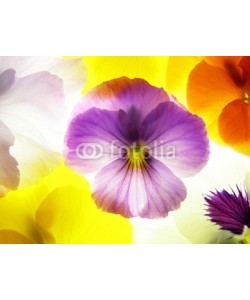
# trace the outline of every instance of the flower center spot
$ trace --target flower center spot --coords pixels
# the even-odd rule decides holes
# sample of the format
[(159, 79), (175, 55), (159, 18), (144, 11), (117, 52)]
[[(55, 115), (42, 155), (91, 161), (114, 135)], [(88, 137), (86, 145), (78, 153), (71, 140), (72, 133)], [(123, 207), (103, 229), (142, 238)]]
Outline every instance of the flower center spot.
[(138, 143), (138, 144), (133, 145), (130, 149), (128, 153), (128, 157), (130, 164), (134, 167), (140, 168), (145, 165), (145, 163), (149, 156), (149, 150), (147, 146)]
[(250, 103), (249, 94), (249, 93), (245, 91), (244, 94), (244, 102), (245, 104), (249, 104)]

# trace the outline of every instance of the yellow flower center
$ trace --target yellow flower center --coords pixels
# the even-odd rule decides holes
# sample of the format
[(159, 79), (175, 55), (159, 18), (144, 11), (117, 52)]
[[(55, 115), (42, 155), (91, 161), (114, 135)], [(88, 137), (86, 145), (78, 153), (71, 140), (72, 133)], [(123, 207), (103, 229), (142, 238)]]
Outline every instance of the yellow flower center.
[(244, 91), (244, 102), (245, 104), (249, 104), (250, 102), (249, 93), (246, 91)]
[(130, 149), (128, 153), (128, 157), (131, 167), (140, 168), (142, 168), (144, 165), (145, 167), (146, 160), (148, 157), (149, 152), (148, 151), (148, 147), (142, 144), (138, 143), (138, 144), (133, 145)]

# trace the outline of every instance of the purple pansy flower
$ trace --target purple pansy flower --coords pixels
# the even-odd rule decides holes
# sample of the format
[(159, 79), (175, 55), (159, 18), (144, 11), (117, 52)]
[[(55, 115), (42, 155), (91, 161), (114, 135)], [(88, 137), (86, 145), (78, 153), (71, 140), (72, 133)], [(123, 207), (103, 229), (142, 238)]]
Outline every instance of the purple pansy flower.
[(76, 108), (74, 116), (69, 125), (65, 141), (65, 152), (66, 164), (84, 176), (89, 172), (96, 172), (93, 184), (93, 196), (98, 207), (106, 211), (120, 214), (126, 217), (133, 217), (138, 216), (148, 218), (157, 218), (166, 216), (168, 212), (177, 209), (186, 196), (186, 189), (181, 178), (194, 175), (202, 169), (208, 160), (209, 146), (204, 123), (199, 117), (190, 113), (181, 106), (163, 90), (152, 86), (142, 79), (130, 79), (123, 77), (102, 84), (86, 95), (80, 105)]
[(204, 197), (206, 201), (208, 206), (206, 215), (210, 218), (210, 220), (220, 226), (220, 229), (229, 231), (234, 234), (239, 235), (243, 235), (246, 228), (250, 228), (250, 214), (249, 197), (247, 192), (245, 188), (241, 190), (237, 185), (237, 191), (232, 190), (229, 192), (225, 190), (212, 192)]

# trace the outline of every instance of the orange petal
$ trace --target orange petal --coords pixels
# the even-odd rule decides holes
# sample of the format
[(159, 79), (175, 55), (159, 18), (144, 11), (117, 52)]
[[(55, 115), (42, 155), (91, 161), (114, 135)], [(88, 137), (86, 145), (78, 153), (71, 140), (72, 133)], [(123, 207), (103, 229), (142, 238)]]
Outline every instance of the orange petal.
[(220, 68), (212, 66), (203, 61), (196, 66), (190, 74), (187, 89), (187, 97), (189, 109), (203, 118), (207, 126), (210, 137), (214, 138), (218, 142), (224, 143), (220, 137), (219, 137), (217, 121), (224, 107), (233, 100), (242, 98), (242, 89), (236, 86), (234, 81), (228, 72)]
[(242, 58), (242, 56), (206, 56), (205, 58), (204, 56), (204, 61), (213, 66), (222, 68), (223, 69), (227, 70), (226, 67), (227, 64), (232, 64), (236, 66), (239, 65), (240, 62)]
[(237, 86), (242, 86), (243, 82), (243, 75), (241, 66), (240, 68), (240, 63), (242, 59), (242, 56), (209, 56), (204, 58), (204, 61), (213, 66), (218, 67), (226, 71), (231, 77), (234, 81)]
[(227, 105), (223, 110), (219, 118), (218, 127), (219, 125), (219, 132), (224, 141), (232, 147), (238, 151), (245, 154), (250, 155), (250, 103), (246, 104), (243, 100), (235, 100)]

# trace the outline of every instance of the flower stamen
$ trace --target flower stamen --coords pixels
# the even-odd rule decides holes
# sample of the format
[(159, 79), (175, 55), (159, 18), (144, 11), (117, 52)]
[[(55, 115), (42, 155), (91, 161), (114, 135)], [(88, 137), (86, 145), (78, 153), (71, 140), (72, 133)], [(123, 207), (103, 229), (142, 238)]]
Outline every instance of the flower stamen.
[(144, 165), (145, 167), (146, 159), (147, 161), (149, 155), (149, 151), (148, 147), (142, 144), (138, 143), (137, 143), (131, 147), (128, 153), (128, 159), (131, 166), (135, 168), (142, 168)]
[(248, 92), (244, 91), (244, 102), (245, 104), (249, 104), (250, 102), (249, 96)]

